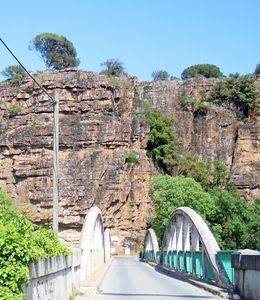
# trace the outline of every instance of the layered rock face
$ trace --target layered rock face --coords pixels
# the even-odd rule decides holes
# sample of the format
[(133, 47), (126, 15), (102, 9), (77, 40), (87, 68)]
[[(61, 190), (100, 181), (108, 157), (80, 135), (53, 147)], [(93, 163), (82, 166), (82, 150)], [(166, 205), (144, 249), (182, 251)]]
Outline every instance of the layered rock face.
[[(246, 123), (239, 113), (227, 108), (211, 105), (211, 109), (206, 114), (197, 109), (195, 102), (201, 98), (204, 91), (210, 91), (216, 80), (196, 79), (138, 83), (136, 77), (117, 80), (109, 79), (104, 75), (91, 72), (84, 72), (77, 69), (69, 69), (60, 72), (48, 71), (35, 75), (38, 83), (43, 86), (50, 95), (54, 96), (54, 90), (59, 94), (59, 218), (60, 236), (69, 241), (77, 239), (86, 214), (92, 206), (98, 206), (103, 213), (105, 227), (109, 227), (112, 235), (117, 235), (121, 244), (125, 239), (136, 241), (143, 237), (147, 220), (153, 213), (152, 203), (148, 193), (150, 180), (159, 173), (146, 155), (146, 147), (149, 130), (147, 126), (140, 124), (138, 110), (143, 99), (150, 99), (154, 106), (159, 108), (166, 114), (174, 119), (176, 137), (184, 141), (183, 153), (188, 151), (199, 155), (201, 159), (207, 161), (217, 159), (223, 162), (230, 168), (233, 180), (242, 194), (251, 202), (260, 197), (260, 190), (258, 184), (259, 155), (257, 150), (260, 136), (260, 130), (257, 113)], [(52, 223), (53, 174), (53, 107), (51, 99), (39, 87), (35, 82), (28, 77), (18, 86), (12, 86), (4, 82), (0, 84), (0, 112), (1, 124), (0, 147), (0, 186), (13, 198), (20, 209), (25, 204), (29, 204), (31, 220), (36, 223), (47, 224)], [(128, 157), (132, 152), (138, 159), (138, 164), (132, 165), (128, 163)], [(184, 91), (191, 102), (184, 107), (182, 99)]]

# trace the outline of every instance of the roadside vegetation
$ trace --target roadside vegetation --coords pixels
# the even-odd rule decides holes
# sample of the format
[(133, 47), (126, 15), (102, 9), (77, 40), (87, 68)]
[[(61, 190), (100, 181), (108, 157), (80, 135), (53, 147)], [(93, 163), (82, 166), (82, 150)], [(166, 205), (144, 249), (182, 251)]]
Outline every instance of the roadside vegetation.
[(4, 191), (0, 190), (0, 299), (24, 300), (25, 296), (22, 291), (22, 285), (29, 281), (29, 264), (34, 261), (37, 261), (47, 257), (56, 256), (61, 254), (70, 255), (70, 251), (66, 246), (61, 244), (56, 233), (51, 229), (46, 229), (40, 226), (34, 225), (28, 218), (25, 212), (19, 215), (17, 214), (14, 202)]

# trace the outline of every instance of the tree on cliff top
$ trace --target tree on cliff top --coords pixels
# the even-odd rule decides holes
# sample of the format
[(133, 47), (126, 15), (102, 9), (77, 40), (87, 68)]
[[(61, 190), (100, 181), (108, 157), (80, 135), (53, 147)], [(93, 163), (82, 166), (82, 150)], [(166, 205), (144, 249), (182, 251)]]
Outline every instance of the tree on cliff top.
[(25, 72), (23, 68), (19, 65), (13, 65), (5, 68), (1, 73), (3, 76), (7, 77), (8, 81), (9, 79), (11, 83), (17, 83), (22, 80), (25, 75)]
[(217, 66), (210, 64), (198, 64), (187, 68), (182, 72), (181, 77), (183, 79), (198, 77), (213, 78), (217, 78), (224, 77), (223, 73), (220, 70)]
[(170, 76), (167, 71), (159, 70), (155, 70), (157, 71), (153, 71), (151, 75), (152, 76), (154, 81), (161, 80), (169, 80)]
[(122, 62), (120, 60), (116, 59), (109, 59), (102, 63), (101, 62), (101, 66), (105, 66), (106, 68), (99, 73), (104, 74), (110, 77), (113, 76), (119, 77), (123, 75), (127, 75), (127, 72), (126, 74), (125, 69)]
[(72, 43), (63, 36), (59, 36), (55, 34), (49, 33), (43, 33), (38, 35), (30, 41), (29, 48), (31, 50), (36, 50), (39, 54), (39, 56), (46, 66), (46, 68), (53, 68), (54, 70), (58, 70), (70, 67), (77, 67), (81, 61), (76, 57), (77, 53)]

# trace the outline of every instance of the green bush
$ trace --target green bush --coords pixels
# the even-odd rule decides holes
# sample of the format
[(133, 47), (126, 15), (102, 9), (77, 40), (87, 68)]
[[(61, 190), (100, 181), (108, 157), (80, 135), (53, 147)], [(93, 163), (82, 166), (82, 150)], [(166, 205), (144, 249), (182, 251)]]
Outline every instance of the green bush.
[(103, 66), (107, 67), (100, 72), (102, 74), (108, 75), (106, 76), (112, 77), (110, 76), (119, 77), (124, 75), (128, 75), (127, 74), (125, 71), (125, 69), (122, 62), (120, 60), (116, 59), (109, 59), (102, 63), (101, 62), (101, 66)]
[(127, 164), (128, 168), (129, 168), (134, 165), (138, 163), (138, 159), (135, 154), (131, 153), (129, 153), (129, 155), (127, 159)]
[(157, 70), (155, 71), (153, 71), (151, 75), (152, 76), (154, 81), (163, 80), (169, 80), (170, 76), (168, 72), (167, 71)]
[(14, 216), (10, 219), (0, 218), (0, 299), (26, 299), (22, 291), (22, 284), (28, 282), (29, 278), (29, 263), (51, 256), (57, 256), (61, 254), (69, 255), (70, 253), (68, 248), (60, 243), (56, 233), (52, 230), (42, 228), (31, 223), (27, 217), (23, 214)]
[(15, 84), (20, 82), (24, 77), (26, 73), (25, 72), (23, 68), (19, 65), (13, 65), (5, 68), (1, 73), (3, 76), (7, 77), (7, 78), (11, 83)]
[(256, 86), (255, 87), (254, 79), (247, 75), (240, 76), (237, 72), (236, 74), (230, 74), (230, 77), (224, 81), (221, 81), (215, 84), (215, 85), (211, 91), (209, 97), (209, 101), (218, 104), (226, 103), (230, 105), (234, 105), (238, 109), (242, 111), (247, 117), (250, 110), (254, 109), (258, 109), (260, 98), (259, 92)]
[(195, 104), (195, 105), (198, 111), (202, 113), (206, 113), (210, 110), (210, 106), (206, 104), (201, 101), (200, 101)]
[(10, 197), (1, 189), (0, 190), (0, 218), (7, 219), (7, 220), (12, 218), (17, 215), (17, 212), (14, 200)]
[(11, 105), (9, 108), (9, 112), (11, 116), (14, 116), (18, 114), (21, 110), (21, 108), (15, 105)]
[(147, 148), (148, 156), (152, 157), (156, 161), (162, 164), (162, 166), (166, 168), (170, 168), (176, 164), (180, 157), (176, 150), (177, 148), (183, 142), (176, 140), (173, 131), (173, 120), (166, 116), (162, 115), (161, 111), (157, 109), (150, 109), (145, 120), (150, 126), (150, 132), (148, 138), (148, 143)]
[(181, 106), (184, 108), (191, 106), (191, 105), (193, 101), (191, 97), (189, 97), (187, 90), (184, 89), (182, 90), (181, 91), (179, 99)]

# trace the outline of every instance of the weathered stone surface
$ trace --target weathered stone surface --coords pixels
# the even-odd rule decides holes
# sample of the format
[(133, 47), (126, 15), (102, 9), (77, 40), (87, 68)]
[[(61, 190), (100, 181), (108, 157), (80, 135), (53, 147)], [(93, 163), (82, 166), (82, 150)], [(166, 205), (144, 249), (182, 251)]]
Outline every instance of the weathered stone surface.
[[(74, 230), (76, 236), (89, 209), (93, 206), (98, 206), (103, 214), (105, 227), (110, 227), (112, 235), (119, 236), (121, 243), (125, 238), (138, 239), (145, 233), (147, 218), (154, 213), (148, 193), (150, 181), (158, 172), (146, 155), (146, 147), (149, 128), (139, 123), (138, 116), (138, 108), (142, 99), (150, 99), (155, 106), (174, 119), (176, 137), (185, 141), (182, 149), (183, 153), (189, 151), (206, 161), (217, 159), (225, 163), (231, 170), (233, 180), (241, 192), (250, 202), (260, 197), (259, 178), (259, 159), (258, 148), (260, 135), (259, 114), (252, 114), (246, 124), (238, 112), (228, 108), (211, 105), (210, 111), (206, 114), (201, 113), (196, 107), (195, 103), (202, 98), (201, 91), (208, 92), (217, 80), (199, 79), (147, 82), (138, 83), (136, 77), (123, 79), (119, 82), (111, 82), (106, 76), (91, 72), (84, 72), (77, 69), (68, 69), (60, 72), (48, 71), (36, 75), (37, 80), (52, 97), (55, 90), (60, 94), (59, 113), (59, 222), (64, 240), (68, 240), (65, 233), (67, 229)], [(20, 86), (11, 86), (4, 82), (0, 84), (0, 187), (7, 191), (15, 200), (19, 208), (27, 202), (30, 206), (30, 216), (34, 222), (46, 224), (52, 222), (52, 201), (53, 131), (52, 127), (53, 109), (51, 99), (30, 78), (26, 78)], [(184, 89), (192, 102), (188, 107), (182, 107), (180, 100), (181, 94)], [(138, 158), (139, 163), (129, 168), (127, 164), (128, 153), (134, 153)], [(22, 110), (15, 116), (11, 116), (9, 109), (11, 105), (19, 106)]]

